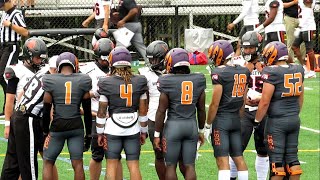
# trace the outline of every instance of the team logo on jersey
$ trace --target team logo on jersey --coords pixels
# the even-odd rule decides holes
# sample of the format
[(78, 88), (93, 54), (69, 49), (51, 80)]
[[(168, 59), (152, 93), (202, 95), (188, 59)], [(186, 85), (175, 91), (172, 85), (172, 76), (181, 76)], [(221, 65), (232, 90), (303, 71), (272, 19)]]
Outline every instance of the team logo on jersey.
[(218, 74), (212, 74), (211, 78), (212, 76), (212, 80), (218, 80), (219, 77)]
[(269, 77), (269, 75), (268, 74), (264, 74), (260, 77), (263, 79), (268, 79)]

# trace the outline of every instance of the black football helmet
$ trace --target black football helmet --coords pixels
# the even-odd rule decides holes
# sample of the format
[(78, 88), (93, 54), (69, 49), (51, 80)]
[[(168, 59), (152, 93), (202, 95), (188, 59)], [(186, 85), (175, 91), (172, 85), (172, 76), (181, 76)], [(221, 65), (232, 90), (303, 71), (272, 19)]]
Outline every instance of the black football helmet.
[(106, 38), (102, 38), (97, 41), (93, 47), (94, 55), (98, 58), (104, 60), (108, 60), (108, 57), (113, 48), (115, 47), (113, 42), (110, 39)]
[[(45, 43), (42, 39), (34, 37), (27, 39), (24, 45), (23, 46), (23, 54), (22, 58), (28, 62), (30, 64), (31, 64), (34, 69), (37, 70), (46, 63), (48, 56), (48, 52), (47, 47)], [(35, 64), (33, 61), (34, 56), (42, 59), (41, 64)]]
[(161, 71), (165, 68), (164, 65), (164, 59), (169, 48), (168, 47), (167, 43), (163, 42), (165, 41), (155, 40), (157, 41), (154, 41), (150, 44), (148, 46), (146, 50), (146, 55), (151, 65), (151, 69), (155, 71), (155, 70), (159, 70)]
[(95, 31), (95, 35), (94, 33), (96, 40), (98, 40), (102, 38), (108, 38), (108, 32), (105, 32), (103, 28), (99, 28)]

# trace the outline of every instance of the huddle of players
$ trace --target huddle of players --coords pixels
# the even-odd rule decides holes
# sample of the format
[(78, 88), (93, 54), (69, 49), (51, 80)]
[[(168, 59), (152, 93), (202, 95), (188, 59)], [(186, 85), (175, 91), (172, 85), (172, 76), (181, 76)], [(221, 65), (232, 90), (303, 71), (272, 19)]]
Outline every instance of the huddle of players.
[[(83, 148), (87, 150), (91, 142), (92, 158), (90, 165), (90, 176), (100, 177), (102, 158), (107, 156), (107, 176), (112, 179), (121, 178), (120, 152), (125, 149), (131, 179), (141, 179), (139, 165), (140, 145), (145, 143), (147, 131), (154, 146), (156, 168), (159, 179), (176, 179), (176, 165), (179, 160), (180, 169), (186, 179), (196, 179), (194, 164), (198, 141), (203, 145), (205, 137), (211, 140), (219, 171), (219, 179), (230, 179), (229, 155), (234, 162), (238, 171), (237, 175), (231, 174), (231, 178), (248, 179), (248, 171), (242, 155), (254, 128), (255, 132), (255, 143), (258, 156), (256, 162), (257, 177), (263, 179), (267, 178), (268, 154), (270, 158), (270, 172), (271, 180), (286, 175), (283, 165), (287, 165), (287, 174), (298, 178), (302, 172), (297, 157), (297, 151), (299, 126), (299, 102), (302, 106), (303, 90), (303, 73), (298, 65), (286, 64), (288, 51), (282, 42), (269, 42), (259, 56), (259, 47), (262, 37), (254, 31), (249, 31), (242, 36), (241, 51), (243, 58), (233, 57), (233, 49), (230, 43), (224, 40), (215, 41), (209, 48), (209, 57), (214, 65), (211, 74), (213, 93), (206, 124), (205, 103), (205, 79), (202, 74), (190, 73), (188, 55), (186, 51), (180, 48), (169, 49), (166, 43), (162, 41), (151, 42), (146, 52), (152, 66), (138, 69), (141, 76), (131, 74), (131, 56), (127, 49), (121, 47), (115, 48), (112, 42), (105, 38), (99, 39), (93, 48), (98, 60), (79, 68), (83, 74), (78, 75), (78, 59), (72, 53), (62, 53), (56, 61), (58, 75), (47, 75), (43, 77), (43, 128), (46, 138), (44, 145), (44, 168), (43, 179), (52, 178), (54, 162), (61, 151), (65, 140), (67, 140), (75, 176), (84, 179), (82, 156)], [(82, 103), (86, 133), (84, 134), (79, 108)], [(54, 114), (50, 128), (50, 111), (53, 104)], [(288, 128), (286, 119), (294, 119), (293, 126)], [(291, 105), (291, 109), (280, 105), (284, 102)], [(287, 142), (283, 142), (284, 136), (288, 136)], [(265, 121), (267, 108), (269, 118)], [(10, 80), (10, 70), (6, 74)], [(17, 111), (25, 110), (20, 106)], [(262, 134), (266, 127), (266, 135)], [(262, 70), (262, 63), (266, 67)], [(241, 110), (245, 104), (245, 111)], [(35, 117), (42, 117), (38, 113)], [(81, 143), (86, 145), (81, 148)], [(263, 61), (259, 62), (260, 56)], [(35, 94), (33, 89), (31, 94)], [(267, 142), (267, 147), (263, 141)]]

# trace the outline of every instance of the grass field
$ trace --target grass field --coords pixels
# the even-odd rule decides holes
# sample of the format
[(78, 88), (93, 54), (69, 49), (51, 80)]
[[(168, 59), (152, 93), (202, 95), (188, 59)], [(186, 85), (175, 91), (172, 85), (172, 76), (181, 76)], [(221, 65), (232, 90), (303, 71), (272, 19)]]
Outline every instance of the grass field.
[[(307, 180), (312, 180), (319, 179), (320, 173), (320, 166), (319, 168), (320, 160), (320, 140), (319, 127), (320, 123), (319, 110), (320, 106), (319, 102), (320, 82), (319, 78), (305, 79), (305, 99), (302, 113), (301, 114), (301, 129), (299, 139), (299, 159), (302, 164), (302, 168), (304, 172), (300, 179)], [(196, 162), (196, 170), (198, 179), (202, 180), (217, 179), (217, 169), (213, 155), (212, 146), (207, 143), (200, 148), (199, 154), (200, 154), (199, 158)], [(157, 179), (157, 178), (154, 166), (154, 156), (149, 139), (146, 144), (142, 148), (142, 152), (140, 158), (140, 165), (143, 179), (150, 180)], [(58, 168), (59, 176), (61, 180), (66, 180), (73, 179), (73, 173), (69, 158), (68, 150), (65, 147), (56, 163)], [(249, 179), (256, 179), (255, 166), (254, 168), (255, 158), (254, 146), (251, 141), (244, 155), (249, 168)], [(211, 94), (212, 87), (209, 75), (204, 66), (192, 66), (192, 71), (205, 73), (207, 78), (206, 100), (206, 104), (209, 105), (212, 93)], [(0, 170), (4, 160), (7, 144), (3, 136), (3, 130), (4, 126), (2, 123), (0, 126)], [(84, 162), (86, 177), (86, 179), (89, 179), (89, 173), (88, 168), (91, 155), (88, 151), (84, 156)], [(124, 178), (129, 180), (129, 174), (125, 164), (125, 160), (122, 160), (124, 167)], [(41, 179), (42, 167), (42, 161), (40, 156), (38, 156), (39, 164), (39, 179)], [(0, 92), (0, 105), (3, 101), (2, 92)], [(178, 173), (179, 179), (183, 179), (180, 173)], [(316, 76), (320, 77), (319, 72)], [(104, 179), (102, 175), (100, 179)], [(103, 173), (106, 171), (103, 168)]]

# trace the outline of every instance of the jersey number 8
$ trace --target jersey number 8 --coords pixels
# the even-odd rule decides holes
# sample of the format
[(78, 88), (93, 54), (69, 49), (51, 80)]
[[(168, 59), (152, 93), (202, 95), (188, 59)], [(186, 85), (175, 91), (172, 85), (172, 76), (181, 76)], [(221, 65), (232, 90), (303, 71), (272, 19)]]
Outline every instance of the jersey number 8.
[(181, 84), (181, 104), (185, 105), (192, 104), (193, 98), (193, 82), (189, 81), (183, 81)]

